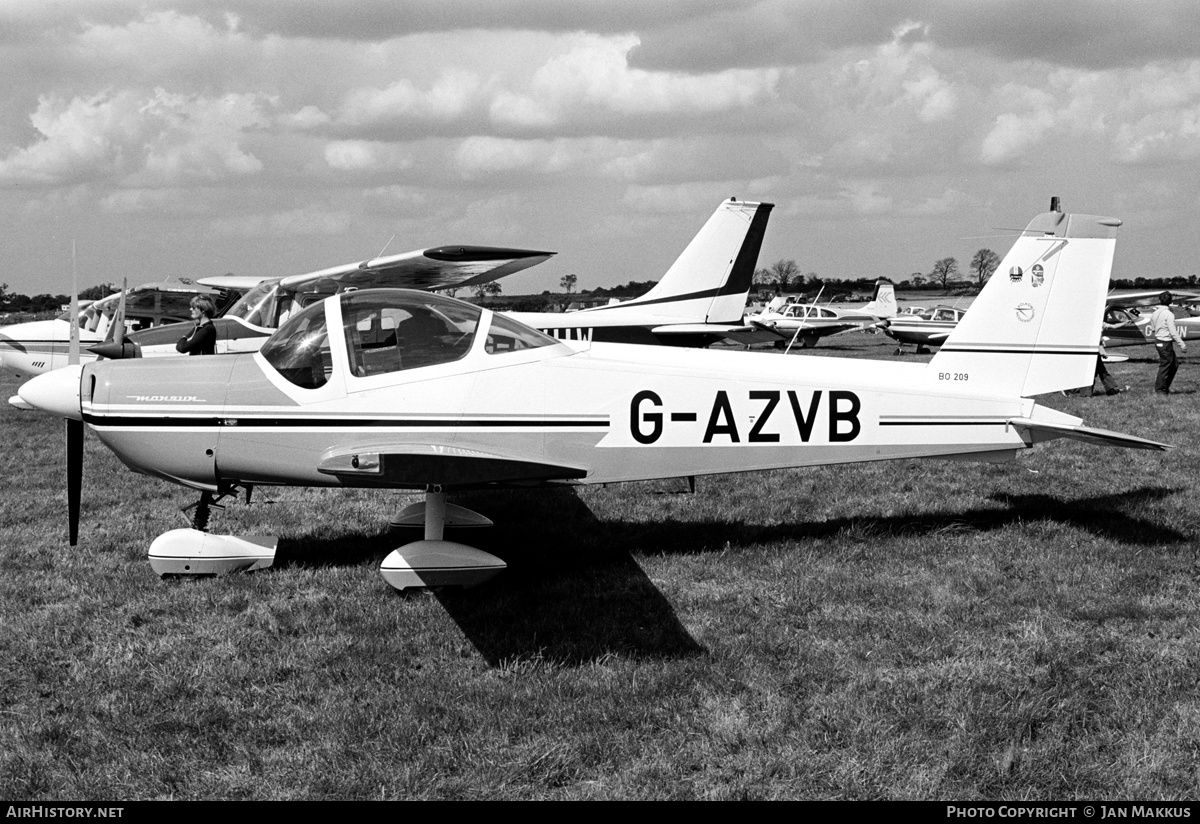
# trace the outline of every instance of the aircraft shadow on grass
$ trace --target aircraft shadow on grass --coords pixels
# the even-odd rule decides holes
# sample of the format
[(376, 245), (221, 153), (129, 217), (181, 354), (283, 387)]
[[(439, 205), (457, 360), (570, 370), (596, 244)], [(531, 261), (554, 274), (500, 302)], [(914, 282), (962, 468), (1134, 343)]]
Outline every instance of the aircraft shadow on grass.
[[(505, 559), (509, 568), (498, 580), (466, 592), (456, 589), (438, 590), (436, 597), (475, 648), (495, 667), (514, 661), (539, 661), (569, 666), (584, 665), (611, 655), (627, 658), (678, 658), (704, 654), (704, 647), (692, 638), (667, 600), (634, 559), (632, 553), (688, 555), (771, 542), (829, 539), (850, 531), (868, 541), (889, 536), (932, 536), (951, 531), (995, 531), (1014, 524), (1045, 520), (1074, 527), (1101, 538), (1139, 546), (1187, 543), (1190, 539), (1181, 532), (1122, 511), (1172, 495), (1174, 490), (1157, 486), (1069, 501), (1049, 495), (992, 495), (990, 499), (1004, 507), (885, 517), (859, 516), (804, 523), (752, 524), (741, 521), (663, 521), (652, 523), (598, 519), (573, 490), (461, 492), (454, 502), (481, 511), (516, 514), (487, 529), (453, 530), (460, 539)], [(328, 539), (306, 538), (281, 542), (274, 566), (347, 566), (376, 562), (397, 545), (412, 539), (414, 530), (381, 530), (374, 533), (357, 532)]]
[[(684, 628), (671, 605), (641, 569), (623, 543), (611, 541), (611, 534), (572, 490), (506, 491), (455, 494), (454, 503), (490, 513), (515, 512), (516, 519), (502, 518), (490, 529), (447, 529), (447, 538), (462, 540), (505, 559), (509, 567), (496, 581), (465, 591), (452, 587), (435, 593), (443, 607), (484, 658), (494, 667), (515, 661), (541, 661), (570, 666), (585, 665), (612, 655), (628, 658), (679, 658), (704, 654), (704, 649)], [(378, 562), (395, 547), (419, 537), (419, 529), (406, 528), (349, 534), (330, 539), (303, 538), (280, 542), (274, 566), (344, 566)], [(396, 598), (423, 597), (420, 593), (396, 593)]]

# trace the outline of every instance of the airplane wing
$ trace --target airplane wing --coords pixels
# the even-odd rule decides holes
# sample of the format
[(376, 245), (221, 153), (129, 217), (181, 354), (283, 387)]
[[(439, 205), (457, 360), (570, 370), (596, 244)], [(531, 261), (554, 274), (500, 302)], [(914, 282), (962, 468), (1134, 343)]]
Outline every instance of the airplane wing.
[[(818, 329), (810, 324), (800, 323), (793, 327), (785, 329), (779, 328), (773, 324), (765, 323), (755, 320), (750, 321), (752, 326), (761, 331), (769, 332), (778, 337), (786, 339), (791, 339), (798, 331), (801, 335), (818, 333)], [(821, 327), (823, 329), (836, 329), (833, 327)]]
[(201, 278), (197, 280), (198, 284), (220, 291), (230, 291), (242, 293), (248, 292), (264, 280), (271, 279), (265, 276), (248, 276), (224, 275)]
[(318, 472), (347, 480), (353, 485), (385, 486), (423, 488), (432, 485), (459, 487), (472, 487), (500, 483), (525, 483), (542, 481), (579, 479), (587, 475), (586, 468), (535, 462), (523, 458), (440, 444), (368, 445), (360, 449), (340, 447), (325, 453), (317, 467)]
[(545, 261), (556, 253), (543, 251), (479, 246), (442, 246), (337, 266), (322, 270), (283, 278), (280, 288), (292, 292), (309, 282), (326, 279), (335, 281), (343, 288), (349, 286), (361, 289), (381, 287), (401, 287), (431, 291), (440, 289), (470, 286), (493, 281)]
[(1029, 432), (1034, 443), (1065, 437), (1098, 445), (1147, 450), (1164, 451), (1174, 448), (1170, 445), (1107, 430), (1077, 425), (1056, 424), (1024, 418), (1008, 419), (1008, 424), (1022, 430)]
[(773, 341), (779, 339), (779, 334), (752, 324), (702, 323), (684, 324), (668, 324), (652, 328), (651, 332), (655, 335), (664, 338), (669, 338), (674, 335), (691, 336), (707, 334), (721, 337), (734, 343), (745, 345)]
[(1174, 304), (1183, 305), (1200, 303), (1200, 294), (1187, 292), (1179, 292), (1166, 288), (1149, 291), (1135, 292), (1120, 294), (1109, 294), (1106, 298), (1106, 306), (1150, 306), (1157, 305), (1160, 295), (1165, 291), (1171, 292)]

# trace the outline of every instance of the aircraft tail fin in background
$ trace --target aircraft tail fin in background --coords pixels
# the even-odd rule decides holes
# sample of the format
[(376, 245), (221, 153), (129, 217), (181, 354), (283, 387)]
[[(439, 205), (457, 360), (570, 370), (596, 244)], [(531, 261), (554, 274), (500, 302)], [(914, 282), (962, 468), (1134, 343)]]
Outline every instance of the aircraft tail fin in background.
[(898, 312), (893, 283), (890, 279), (881, 278), (876, 281), (873, 299), (862, 309), (867, 313), (880, 318), (887, 318), (894, 317)]
[(677, 318), (680, 322), (741, 323), (769, 216), (774, 204), (741, 201), (731, 198), (721, 204), (657, 284), (646, 294), (621, 304), (622, 307), (645, 307), (664, 319)]
[(1030, 396), (1089, 385), (1094, 377), (1103, 317), (1120, 219), (1090, 215), (1068, 214), (1058, 211), (1055, 197), (1051, 211), (1033, 218), (928, 366), (929, 379), (959, 384), (965, 391)]

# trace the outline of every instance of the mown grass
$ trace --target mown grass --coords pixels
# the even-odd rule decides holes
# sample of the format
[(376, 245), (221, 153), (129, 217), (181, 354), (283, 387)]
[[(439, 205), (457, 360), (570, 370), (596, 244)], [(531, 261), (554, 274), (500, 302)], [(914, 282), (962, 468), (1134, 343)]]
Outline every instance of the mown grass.
[[(393, 593), (375, 572), (382, 556), (409, 537), (387, 534), (387, 516), (413, 498), (383, 491), (258, 490), (253, 505), (233, 504), (213, 520), (216, 530), (281, 534), (279, 561), (271, 571), (209, 579), (161, 581), (144, 558), (153, 536), (180, 524), (190, 493), (128, 472), (93, 438), (88, 439), (82, 545), (66, 548), (59, 422), (3, 406), (0, 534), (0, 797), (11, 799), (603, 798), (1196, 799), (1200, 742), (1196, 433), (1200, 371), (1186, 360), (1170, 400), (1153, 397), (1150, 351), (1126, 350), (1134, 359), (1113, 369), (1135, 391), (1113, 398), (1051, 397), (1044, 400), (1099, 426), (1175, 443), (1165, 457), (1056, 441), (1005, 465), (913, 461), (701, 478), (695, 496), (671, 482), (564, 491), (476, 493), (455, 498), (498, 522), (460, 537), (509, 561), (509, 571), (475, 591), (406, 595)], [(891, 343), (850, 334), (823, 344), (814, 354), (891, 357)]]

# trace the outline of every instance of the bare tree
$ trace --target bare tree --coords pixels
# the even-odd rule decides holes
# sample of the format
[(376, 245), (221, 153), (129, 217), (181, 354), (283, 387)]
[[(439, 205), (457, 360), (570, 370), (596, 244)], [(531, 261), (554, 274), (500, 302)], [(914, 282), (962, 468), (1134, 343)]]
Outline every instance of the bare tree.
[(770, 266), (770, 271), (774, 279), (775, 285), (781, 292), (787, 291), (789, 285), (800, 273), (800, 269), (794, 260), (790, 259), (780, 259)]
[(574, 274), (565, 274), (560, 280), (560, 285), (569, 296), (572, 293), (577, 283), (578, 277)]
[(959, 274), (957, 260), (952, 257), (947, 257), (935, 262), (933, 269), (930, 274), (931, 279), (938, 282), (944, 290), (947, 288), (951, 279)]
[(994, 272), (1001, 260), (998, 254), (988, 248), (982, 248), (976, 252), (971, 262), (971, 269), (974, 273), (979, 287), (983, 286)]
[(488, 281), (490, 282), (476, 284), (472, 287), (481, 303), (486, 301), (487, 297), (501, 294), (501, 287), (499, 283), (495, 281)]

